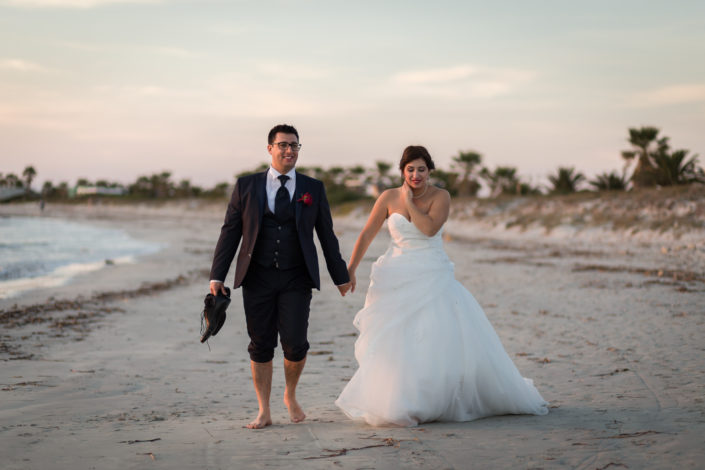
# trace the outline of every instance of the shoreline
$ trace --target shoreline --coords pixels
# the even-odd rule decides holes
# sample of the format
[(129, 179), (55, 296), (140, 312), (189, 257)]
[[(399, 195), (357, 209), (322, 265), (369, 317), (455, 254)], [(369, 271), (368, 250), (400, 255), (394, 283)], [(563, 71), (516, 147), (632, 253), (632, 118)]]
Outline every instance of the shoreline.
[(115, 265), (134, 264), (139, 263), (139, 257), (144, 255), (131, 255), (118, 258), (107, 258), (101, 261), (97, 261), (80, 263), (72, 263), (60, 266), (48, 273), (36, 276), (9, 279), (4, 281), (0, 281), (0, 300), (16, 298), (22, 294), (33, 290), (51, 288), (60, 288), (70, 283), (74, 277), (88, 275)]
[(4, 214), (0, 235), (3, 239), (0, 261), (4, 261), (8, 264), (0, 265), (0, 299), (8, 299), (15, 298), (26, 292), (52, 288), (58, 288), (71, 282), (73, 277), (90, 275), (95, 272), (112, 266), (138, 263), (141, 257), (157, 253), (164, 247), (161, 243), (148, 242), (131, 237), (120, 227), (113, 224), (108, 226), (86, 218), (79, 220), (61, 216), (49, 217), (26, 215), (12, 215)]

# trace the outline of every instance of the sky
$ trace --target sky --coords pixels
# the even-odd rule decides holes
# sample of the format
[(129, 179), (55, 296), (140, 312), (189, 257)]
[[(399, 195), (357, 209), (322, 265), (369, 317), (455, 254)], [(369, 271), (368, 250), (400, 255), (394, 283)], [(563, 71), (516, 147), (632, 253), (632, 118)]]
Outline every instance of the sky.
[(377, 160), (396, 164), (406, 145), (426, 145), (439, 168), (451, 170), (452, 157), (467, 149), (481, 153), (486, 167), (515, 166), (524, 179), (538, 183), (560, 166), (571, 166), (588, 175), (622, 169), (621, 150), (628, 149), (628, 128), (650, 125), (660, 128), (675, 148), (691, 149), (705, 165), (705, 1), (605, 0), (427, 1), (271, 0), (267, 1), (109, 0), (0, 0), (0, 172), (20, 174), (27, 165), (35, 166), (38, 185), (45, 180), (74, 182), (80, 177), (129, 183), (138, 176), (171, 170), (173, 178), (208, 187), (269, 161), (265, 142), (269, 129), (280, 122), (296, 125), (303, 145), (298, 164), (305, 166), (373, 166)]

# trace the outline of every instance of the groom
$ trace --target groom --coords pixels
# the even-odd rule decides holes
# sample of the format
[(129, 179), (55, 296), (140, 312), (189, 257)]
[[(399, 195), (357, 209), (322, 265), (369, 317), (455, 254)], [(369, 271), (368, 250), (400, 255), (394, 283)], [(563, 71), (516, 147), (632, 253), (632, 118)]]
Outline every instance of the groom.
[(301, 146), (297, 130), (290, 125), (276, 125), (269, 133), (267, 150), (271, 156), (271, 166), (267, 171), (238, 178), (226, 214), (214, 255), (210, 276), (210, 293), (225, 292), (224, 281), (239, 244), (240, 247), (236, 265), (234, 288), (243, 287), (242, 293), (248, 334), (251, 340), (248, 348), (254, 385), (259, 405), (258, 417), (246, 426), (251, 429), (259, 429), (272, 424), (269, 402), (272, 382), (272, 360), (279, 335), (284, 354), (285, 388), (284, 401), (293, 422), (302, 422), (306, 416), (295, 398), (296, 387), (305, 363), (308, 348), (307, 331), (312, 287), (321, 290), (316, 248), (313, 241), (313, 229), (317, 234), (330, 276), (343, 297), (350, 287), (346, 262), (341, 258), (323, 182), (296, 172), (295, 167)]

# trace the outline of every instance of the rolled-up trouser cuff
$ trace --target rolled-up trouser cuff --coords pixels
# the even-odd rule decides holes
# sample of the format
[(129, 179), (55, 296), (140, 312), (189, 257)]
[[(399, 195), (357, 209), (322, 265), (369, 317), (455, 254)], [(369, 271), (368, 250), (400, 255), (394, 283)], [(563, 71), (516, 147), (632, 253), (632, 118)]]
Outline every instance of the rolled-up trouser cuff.
[(298, 347), (294, 348), (290, 348), (283, 344), (282, 343), (282, 347), (284, 354), (285, 359), (292, 362), (298, 362), (305, 359), (307, 352), (310, 346), (307, 340), (306, 343)]
[(254, 362), (260, 363), (264, 363), (272, 361), (274, 354), (274, 348), (271, 348), (259, 350), (251, 343), (248, 347), (248, 351), (250, 356), (250, 359)]

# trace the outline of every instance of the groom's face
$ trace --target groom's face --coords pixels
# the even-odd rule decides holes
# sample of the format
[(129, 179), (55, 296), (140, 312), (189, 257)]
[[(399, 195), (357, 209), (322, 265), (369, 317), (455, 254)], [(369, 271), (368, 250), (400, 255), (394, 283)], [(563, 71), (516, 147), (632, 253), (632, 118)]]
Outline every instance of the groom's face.
[(298, 144), (298, 140), (295, 134), (282, 133), (280, 132), (275, 135), (273, 144), (268, 145), (268, 151), (272, 157), (272, 167), (281, 173), (285, 174), (295, 167), (296, 162), (298, 158), (298, 149), (296, 148)]

